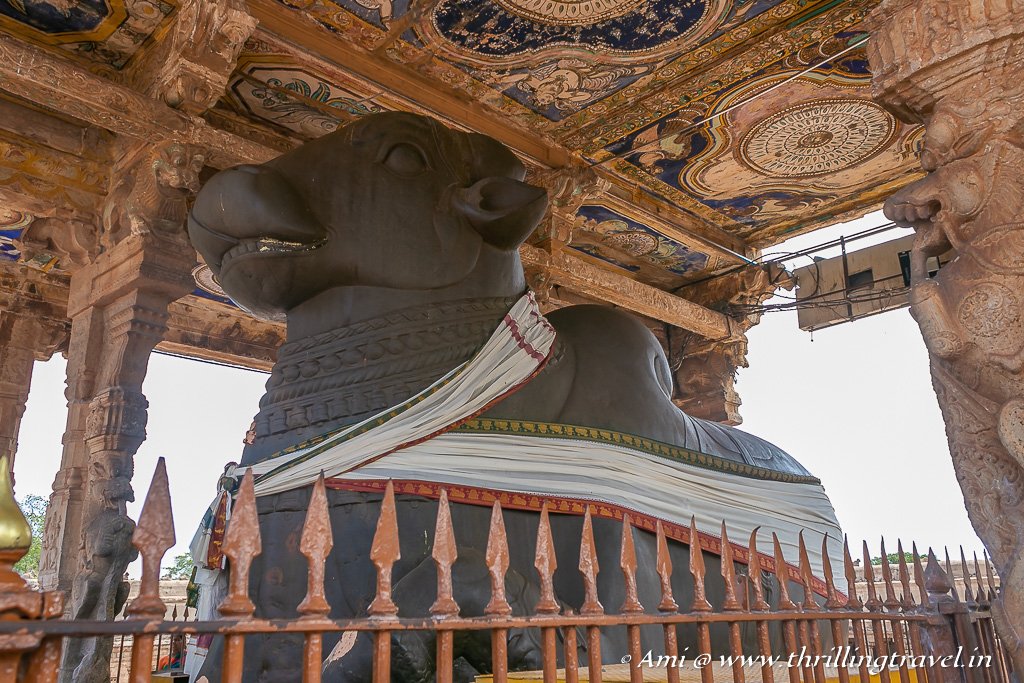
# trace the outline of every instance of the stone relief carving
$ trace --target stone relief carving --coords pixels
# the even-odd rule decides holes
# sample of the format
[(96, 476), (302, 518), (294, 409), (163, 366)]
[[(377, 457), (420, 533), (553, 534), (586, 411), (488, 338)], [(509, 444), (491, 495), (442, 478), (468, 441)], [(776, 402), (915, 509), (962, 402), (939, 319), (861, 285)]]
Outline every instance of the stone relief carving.
[(105, 248), (109, 248), (129, 235), (144, 235), (152, 233), (159, 237), (167, 237), (177, 234), (183, 236), (184, 221), (187, 213), (187, 198), (189, 193), (198, 190), (200, 173), (205, 161), (205, 154), (198, 146), (171, 141), (151, 149), (141, 150), (116, 183), (109, 196), (103, 214), (103, 230), (101, 241)]
[(539, 246), (550, 249), (559, 249), (569, 244), (572, 239), (573, 230), (583, 224), (584, 219), (576, 215), (582, 205), (602, 195), (610, 189), (612, 183), (599, 176), (591, 167), (574, 165), (562, 168), (536, 170), (532, 169), (528, 174), (529, 182), (544, 188), (549, 199), (548, 209), (534, 233), (532, 240)]
[(55, 216), (37, 218), (14, 243), (26, 260), (41, 254), (50, 254), (58, 259), (58, 264), (64, 269), (72, 271), (89, 263), (97, 255), (99, 244), (96, 226), (92, 220), (72, 212), (59, 212)]
[(782, 267), (769, 265), (762, 267), (748, 267), (735, 273), (712, 279), (683, 291), (692, 301), (729, 314), (734, 323), (733, 332), (728, 338), (715, 340), (690, 333), (669, 336), (669, 351), (677, 387), (674, 403), (689, 414), (732, 425), (742, 424), (742, 418), (738, 411), (741, 402), (734, 386), (736, 370), (748, 366), (746, 331), (759, 322), (760, 314), (746, 311), (761, 304), (779, 289), (791, 290), (796, 283)]
[[(911, 312), (919, 325), (930, 355), (933, 383), (943, 414), (953, 462), (972, 523), (988, 547), (1002, 579), (1001, 599), (993, 606), (998, 625), (1018, 668), (1024, 666), (1024, 398), (1024, 212), (1024, 118), (1020, 114), (1024, 100), (1024, 32), (1018, 3), (979, 1), (933, 8), (933, 3), (888, 2), (872, 16), (875, 32), (871, 53), (876, 96), (899, 117), (927, 125), (920, 163), (930, 175), (893, 195), (885, 204), (886, 215), (899, 224), (913, 227)], [(932, 277), (928, 277), (927, 259), (952, 248), (958, 256)]]
[(240, 0), (189, 0), (182, 3), (178, 11), (176, 21), (168, 36), (134, 70), (135, 87), (165, 102), (168, 106), (194, 114), (200, 113), (212, 106), (223, 93), (240, 51), (255, 29), (256, 19), (249, 15), (246, 4)]

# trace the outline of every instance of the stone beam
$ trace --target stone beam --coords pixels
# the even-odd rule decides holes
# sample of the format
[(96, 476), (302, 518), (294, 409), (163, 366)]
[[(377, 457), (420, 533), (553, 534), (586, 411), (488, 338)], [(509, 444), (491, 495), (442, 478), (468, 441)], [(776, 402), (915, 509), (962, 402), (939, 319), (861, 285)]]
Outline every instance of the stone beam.
[[(1017, 671), (1024, 671), (1024, 326), (1024, 177), (1024, 20), (1023, 0), (886, 0), (870, 15), (868, 51), (874, 96), (900, 118), (926, 125), (920, 163), (930, 174), (889, 197), (884, 207), (887, 217), (916, 231), (911, 258), (911, 312), (920, 327), (929, 354), (933, 383), (944, 418), (951, 456), (972, 523), (989, 550), (1001, 578), (1001, 592), (992, 609), (1006, 650), (1012, 656)], [(926, 263), (952, 249), (956, 257), (931, 278)]]
[(210, 165), (220, 168), (241, 163), (261, 163), (277, 156), (279, 152), (232, 134), (214, 129), (199, 117), (172, 108), (132, 89), (96, 75), (79, 66), (5, 34), (0, 34), (0, 89), (64, 115), (99, 127), (117, 134), (151, 142), (173, 140), (194, 144), (208, 151)]
[(529, 245), (523, 245), (520, 249), (520, 257), (527, 270), (541, 271), (548, 281), (559, 284), (585, 295), (595, 297), (639, 314), (698, 334), (709, 339), (722, 340), (731, 338), (734, 334), (733, 323), (727, 316), (671, 294), (589, 263), (563, 252), (550, 253)]

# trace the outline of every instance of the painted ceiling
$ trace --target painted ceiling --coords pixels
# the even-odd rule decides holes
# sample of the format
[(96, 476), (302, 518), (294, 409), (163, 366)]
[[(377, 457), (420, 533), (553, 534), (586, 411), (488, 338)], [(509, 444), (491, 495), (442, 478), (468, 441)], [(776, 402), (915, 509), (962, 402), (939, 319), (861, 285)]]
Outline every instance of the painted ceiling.
[[(248, 0), (261, 25), (243, 51), (224, 96), (207, 118), (214, 124), (286, 145), (316, 138), (357, 117), (381, 110), (404, 109), (432, 114), (454, 125), (498, 136), (515, 147), (529, 164), (544, 165), (544, 150), (591, 167), (614, 185), (608, 195), (582, 204), (570, 248), (584, 259), (666, 290), (731, 265), (791, 236), (875, 209), (892, 191), (916, 178), (920, 130), (900, 123), (872, 101), (861, 20), (878, 0)], [(160, 39), (179, 4), (165, 0), (0, 0), (0, 28), (103, 70), (126, 70)], [(11, 253), (10, 235), (0, 231), (0, 256)]]

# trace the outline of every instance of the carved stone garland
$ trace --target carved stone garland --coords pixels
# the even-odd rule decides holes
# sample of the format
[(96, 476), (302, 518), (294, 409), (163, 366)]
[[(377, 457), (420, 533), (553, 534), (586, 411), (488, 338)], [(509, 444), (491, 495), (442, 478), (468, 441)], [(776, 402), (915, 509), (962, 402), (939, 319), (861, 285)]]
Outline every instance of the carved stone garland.
[[(930, 355), (933, 382), (944, 417), (952, 458), (972, 523), (989, 550), (1001, 575), (1002, 593), (994, 608), (1001, 634), (1018, 670), (1024, 670), (1024, 218), (1024, 5), (1018, 0), (909, 0), (886, 1), (871, 15), (869, 49), (875, 97), (901, 119), (927, 125), (921, 164), (931, 174), (889, 198), (884, 209), (889, 218), (916, 231), (912, 260), (911, 312), (919, 324)], [(958, 257), (929, 279), (927, 259), (953, 248)]]

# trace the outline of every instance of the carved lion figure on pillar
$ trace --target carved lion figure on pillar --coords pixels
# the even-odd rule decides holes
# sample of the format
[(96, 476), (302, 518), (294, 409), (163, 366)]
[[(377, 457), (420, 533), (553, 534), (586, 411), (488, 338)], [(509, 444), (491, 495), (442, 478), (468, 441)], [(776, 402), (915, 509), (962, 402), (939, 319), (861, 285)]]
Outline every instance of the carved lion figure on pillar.
[[(1005, 587), (1001, 612), (1003, 631), (1018, 640), (1007, 649), (1019, 652), (1024, 646), (1024, 395), (1024, 184), (1024, 124), (1010, 102), (1022, 100), (1021, 92), (997, 100), (945, 98), (929, 119), (921, 161), (929, 175), (892, 196), (884, 206), (888, 218), (916, 229), (912, 261), (911, 312), (920, 327), (932, 360), (933, 381), (946, 421), (950, 447), (970, 517), (991, 550)], [(930, 278), (926, 260), (954, 249), (957, 257)]]

